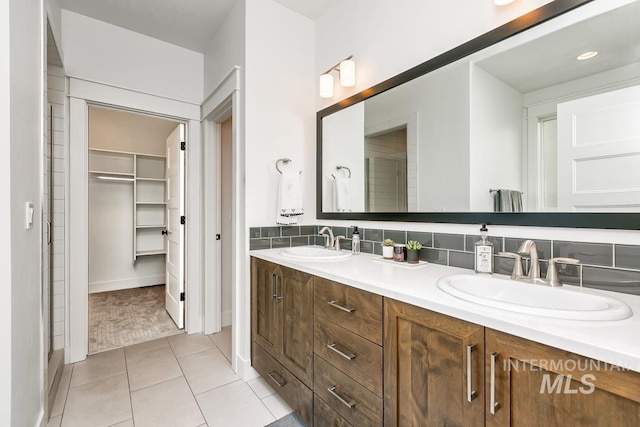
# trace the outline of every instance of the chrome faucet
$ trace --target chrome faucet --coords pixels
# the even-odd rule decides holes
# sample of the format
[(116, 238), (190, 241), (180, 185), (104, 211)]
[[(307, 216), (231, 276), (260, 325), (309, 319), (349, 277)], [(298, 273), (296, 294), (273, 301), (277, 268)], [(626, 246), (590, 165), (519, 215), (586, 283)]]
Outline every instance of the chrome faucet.
[[(334, 244), (335, 246), (335, 240), (334, 235), (332, 229), (326, 226), (321, 229), (320, 228), (319, 235), (326, 237), (325, 238), (325, 248), (330, 249), (335, 249)], [(327, 234), (324, 233), (329, 233)]]
[(518, 249), (518, 253), (522, 255), (528, 255), (530, 259), (530, 264), (528, 273), (527, 277), (533, 281), (535, 281), (540, 278), (540, 273), (539, 256), (537, 251), (537, 247), (535, 242), (531, 240), (525, 240)]

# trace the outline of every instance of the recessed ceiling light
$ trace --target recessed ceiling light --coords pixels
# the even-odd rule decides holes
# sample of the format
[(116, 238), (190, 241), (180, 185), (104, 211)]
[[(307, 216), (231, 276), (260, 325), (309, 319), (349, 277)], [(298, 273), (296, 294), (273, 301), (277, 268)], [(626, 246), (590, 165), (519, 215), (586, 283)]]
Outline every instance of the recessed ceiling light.
[(599, 52), (594, 50), (595, 51), (591, 51), (585, 52), (577, 56), (577, 60), (579, 60), (581, 61), (590, 59), (598, 55)]
[(494, 0), (494, 4), (497, 6), (501, 6), (506, 5), (513, 2), (515, 0)]

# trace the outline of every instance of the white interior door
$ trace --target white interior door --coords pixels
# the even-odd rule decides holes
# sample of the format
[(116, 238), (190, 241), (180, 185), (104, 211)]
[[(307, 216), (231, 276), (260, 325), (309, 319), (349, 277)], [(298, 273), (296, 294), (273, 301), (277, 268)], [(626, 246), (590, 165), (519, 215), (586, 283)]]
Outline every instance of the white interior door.
[(179, 328), (184, 328), (184, 294), (185, 290), (184, 277), (184, 226), (181, 222), (181, 218), (184, 214), (184, 153), (181, 149), (181, 145), (185, 140), (185, 124), (180, 124), (167, 139), (166, 176), (167, 201), (166, 270), (166, 310)]
[(559, 211), (592, 212), (616, 211), (621, 212), (640, 212), (640, 119), (640, 85), (558, 104), (558, 146), (557, 151), (558, 205)]

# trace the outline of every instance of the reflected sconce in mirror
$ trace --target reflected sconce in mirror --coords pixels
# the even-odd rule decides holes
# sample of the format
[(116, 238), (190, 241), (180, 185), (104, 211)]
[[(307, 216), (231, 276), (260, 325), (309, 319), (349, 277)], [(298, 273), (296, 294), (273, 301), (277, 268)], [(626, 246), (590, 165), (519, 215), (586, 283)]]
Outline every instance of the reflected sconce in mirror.
[(353, 55), (351, 55), (332, 67), (320, 76), (320, 82), (319, 93), (322, 98), (331, 98), (334, 93), (334, 77), (331, 73), (334, 71), (338, 71), (341, 86), (346, 87), (351, 87), (355, 85), (355, 63), (353, 60)]
[(497, 6), (502, 6), (507, 5), (513, 2), (515, 0), (494, 0), (494, 4)]

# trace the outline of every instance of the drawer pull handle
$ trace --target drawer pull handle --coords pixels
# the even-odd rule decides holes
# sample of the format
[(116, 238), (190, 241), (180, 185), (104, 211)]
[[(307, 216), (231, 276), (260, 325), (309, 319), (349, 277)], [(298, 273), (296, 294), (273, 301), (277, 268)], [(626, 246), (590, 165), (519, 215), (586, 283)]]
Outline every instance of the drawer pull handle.
[(335, 300), (330, 300), (332, 301), (328, 301), (328, 304), (333, 307), (348, 313), (351, 313), (355, 311), (355, 309), (351, 308), (347, 308), (338, 304), (337, 304)]
[(355, 359), (356, 355), (352, 353), (348, 354), (340, 350), (336, 347), (337, 343), (331, 343), (333, 344), (328, 344), (327, 347), (331, 350), (335, 352), (344, 358), (348, 360), (352, 360)]
[(282, 386), (286, 385), (286, 381), (283, 379), (278, 380), (275, 376), (276, 372), (277, 371), (274, 371), (268, 374), (268, 375), (271, 380), (279, 387), (284, 387)]
[(498, 353), (492, 353), (490, 356), (490, 414), (495, 415), (497, 411), (500, 407), (500, 403), (496, 401), (496, 366), (498, 355)]
[(332, 386), (332, 387), (327, 388), (327, 391), (336, 398), (342, 403), (349, 408), (353, 408), (356, 404), (353, 400), (347, 400), (340, 396), (335, 390), (336, 390), (336, 386)]
[(477, 396), (477, 392), (473, 390), (473, 386), (472, 371), (473, 373), (472, 364), (472, 356), (475, 345), (467, 345), (467, 355), (466, 353), (467, 358), (466, 362), (467, 374), (467, 401), (472, 402), (475, 398)]

